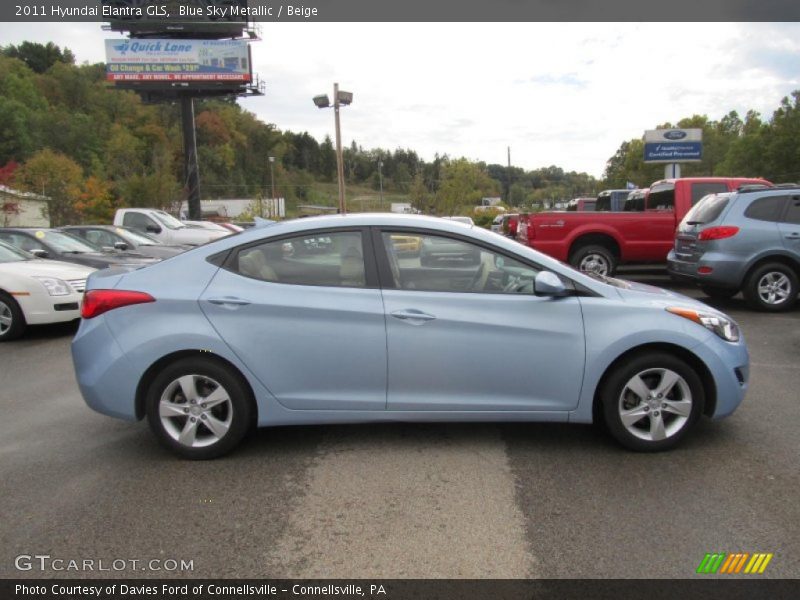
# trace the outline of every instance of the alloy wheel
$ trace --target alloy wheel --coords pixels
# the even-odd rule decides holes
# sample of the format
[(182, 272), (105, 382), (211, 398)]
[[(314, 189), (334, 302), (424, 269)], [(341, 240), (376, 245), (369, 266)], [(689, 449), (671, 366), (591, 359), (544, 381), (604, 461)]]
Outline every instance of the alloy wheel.
[(234, 408), (228, 392), (216, 380), (197, 374), (189, 374), (175, 379), (166, 387), (161, 395), (158, 407), (161, 424), (169, 436), (183, 446), (195, 448), (207, 447), (217, 443), (227, 434), (232, 424)]
[(602, 254), (588, 254), (581, 259), (579, 266), (580, 271), (591, 273), (596, 273), (600, 275), (607, 275), (609, 270), (609, 265), (606, 259)]
[(618, 400), (618, 409), (621, 422), (629, 433), (642, 440), (656, 442), (667, 439), (677, 434), (688, 422), (692, 412), (692, 394), (688, 383), (681, 375), (669, 369), (659, 368), (651, 368), (640, 372), (630, 378), (623, 388)]
[(785, 274), (778, 271), (771, 271), (764, 274), (759, 280), (757, 286), (757, 292), (760, 298), (765, 304), (772, 305), (778, 305), (784, 303), (789, 298), (791, 291), (791, 283), (789, 279)]
[(10, 329), (13, 323), (13, 316), (10, 307), (0, 299), (0, 335), (5, 335)]

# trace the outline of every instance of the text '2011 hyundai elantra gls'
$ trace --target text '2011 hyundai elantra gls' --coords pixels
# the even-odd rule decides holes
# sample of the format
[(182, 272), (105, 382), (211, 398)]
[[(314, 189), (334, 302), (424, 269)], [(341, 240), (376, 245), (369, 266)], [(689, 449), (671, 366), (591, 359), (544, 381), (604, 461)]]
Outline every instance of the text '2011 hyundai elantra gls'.
[[(240, 443), (252, 426), (403, 421), (541, 421), (587, 423), (601, 419), (619, 442), (633, 450), (654, 451), (675, 447), (703, 414), (715, 419), (730, 415), (744, 398), (748, 377), (748, 351), (734, 320), (695, 300), (653, 287), (586, 275), (520, 244), (487, 231), (435, 218), (403, 215), (359, 214), (294, 220), (253, 229), (208, 244), (164, 262), (134, 271), (102, 270), (90, 276), (82, 309), (83, 318), (72, 348), (78, 383), (89, 406), (102, 413), (127, 420), (147, 419), (158, 439), (183, 457), (200, 459), (220, 456)], [(418, 247), (445, 245), (451, 250), (421, 263), (419, 256), (396, 251), (408, 238), (418, 238)]]

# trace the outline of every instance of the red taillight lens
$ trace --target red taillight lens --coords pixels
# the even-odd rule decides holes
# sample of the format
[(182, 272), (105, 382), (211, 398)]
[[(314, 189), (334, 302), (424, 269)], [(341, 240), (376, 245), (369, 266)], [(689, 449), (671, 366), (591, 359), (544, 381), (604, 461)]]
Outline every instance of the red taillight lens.
[(100, 289), (87, 291), (84, 296), (81, 311), (81, 316), (85, 319), (90, 319), (114, 309), (136, 304), (155, 302), (155, 299), (147, 293), (132, 291), (118, 290), (104, 290)]
[(703, 241), (708, 241), (729, 238), (737, 234), (740, 229), (734, 226), (718, 226), (716, 227), (711, 227), (703, 230), (699, 233), (698, 240)]

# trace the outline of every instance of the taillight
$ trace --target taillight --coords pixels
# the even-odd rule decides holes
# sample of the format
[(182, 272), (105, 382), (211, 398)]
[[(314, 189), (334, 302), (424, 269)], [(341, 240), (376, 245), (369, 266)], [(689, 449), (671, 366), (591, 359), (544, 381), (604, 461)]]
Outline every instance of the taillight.
[(84, 296), (81, 311), (81, 316), (85, 319), (90, 319), (114, 309), (137, 304), (155, 302), (155, 299), (147, 293), (132, 291), (118, 290), (107, 290), (100, 289), (87, 291)]
[(711, 227), (703, 230), (699, 233), (698, 240), (703, 241), (718, 240), (732, 237), (738, 233), (740, 229), (734, 226), (718, 226), (716, 227)]

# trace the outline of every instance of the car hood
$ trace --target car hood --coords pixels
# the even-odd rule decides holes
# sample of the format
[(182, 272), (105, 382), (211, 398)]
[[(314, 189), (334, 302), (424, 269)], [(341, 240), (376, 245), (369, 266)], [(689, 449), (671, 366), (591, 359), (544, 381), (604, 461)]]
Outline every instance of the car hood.
[(645, 284), (618, 279), (614, 279), (614, 287), (623, 301), (660, 308), (675, 306), (690, 308), (716, 314), (725, 315), (722, 312), (696, 299), (665, 289)]
[(0, 263), (0, 272), (10, 273), (15, 275), (52, 277), (62, 279), (83, 279), (96, 270), (93, 268), (65, 262), (41, 259), (6, 263)]
[(222, 237), (226, 237), (229, 233), (213, 231), (209, 230), (186, 227), (181, 229), (173, 230), (173, 237), (174, 241), (180, 244), (188, 244), (197, 245), (204, 244)]

